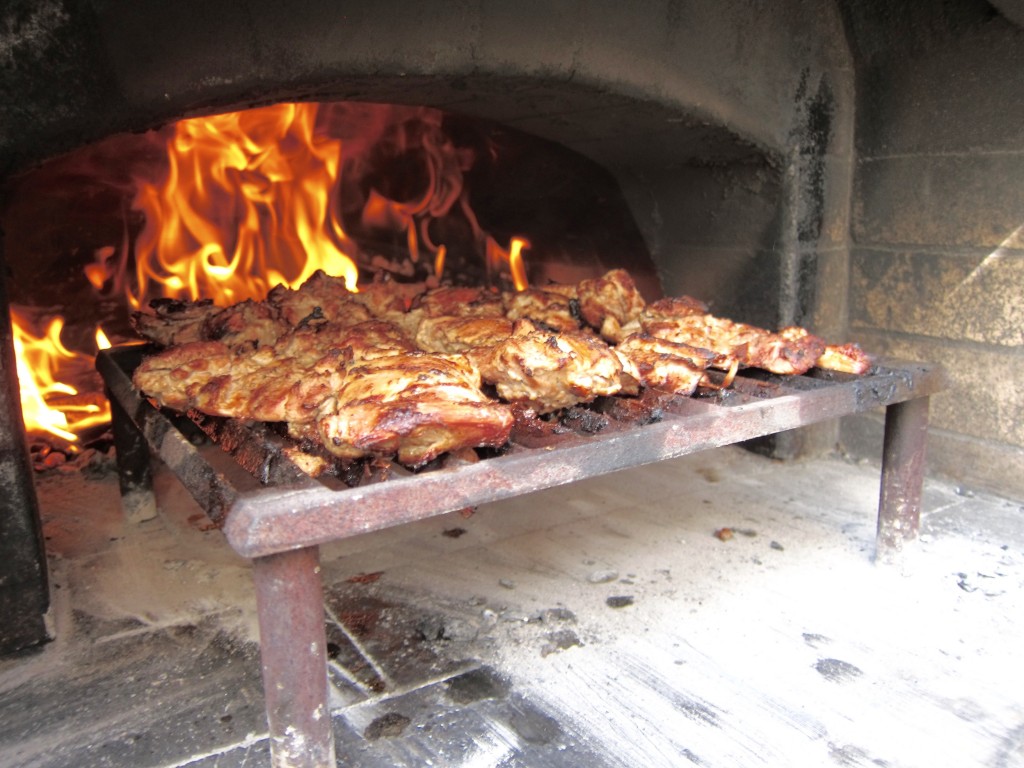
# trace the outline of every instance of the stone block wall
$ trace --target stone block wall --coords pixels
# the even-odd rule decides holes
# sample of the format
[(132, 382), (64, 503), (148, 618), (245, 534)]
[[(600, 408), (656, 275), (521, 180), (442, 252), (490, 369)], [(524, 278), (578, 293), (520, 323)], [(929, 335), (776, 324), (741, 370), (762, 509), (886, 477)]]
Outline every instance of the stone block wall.
[[(949, 372), (949, 391), (933, 399), (929, 455), (929, 471), (952, 478), (966, 489), (990, 489), (1013, 498), (1024, 498), (1024, 176), (1024, 31), (986, 4), (966, 0), (935, 13), (938, 4), (880, 12), (871, 19), (863, 8), (848, 11), (858, 58), (858, 104), (849, 301), (851, 335), (866, 348), (882, 354), (943, 363)], [(877, 456), (881, 438), (881, 414), (845, 420), (841, 431), (843, 446), (855, 455)]]

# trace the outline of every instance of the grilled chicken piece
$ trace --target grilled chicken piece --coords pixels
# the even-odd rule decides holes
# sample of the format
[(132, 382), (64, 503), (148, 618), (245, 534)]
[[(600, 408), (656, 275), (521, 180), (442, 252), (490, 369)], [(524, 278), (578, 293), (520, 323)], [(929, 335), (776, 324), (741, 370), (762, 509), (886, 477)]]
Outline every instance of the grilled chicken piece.
[(295, 327), (313, 322), (329, 321), (337, 324), (352, 325), (371, 319), (370, 311), (356, 299), (357, 295), (347, 289), (343, 278), (327, 275), (323, 270), (318, 270), (297, 289), (291, 289), (284, 285), (280, 285), (271, 290), (267, 298), (267, 304), (275, 308), (288, 325)]
[(262, 421), (289, 422), (289, 432), (295, 437), (319, 436), (330, 453), (346, 458), (397, 453), (400, 462), (416, 467), (447, 451), (479, 446), (499, 446), (507, 441), (513, 419), (510, 407), (490, 399), (480, 391), (480, 373), (463, 357), (432, 355), (413, 350), (411, 342), (392, 324), (375, 320), (348, 327), (325, 323), (294, 330), (275, 345), (238, 353), (221, 342), (198, 342), (177, 346), (145, 360), (134, 375), (135, 386), (162, 405), (183, 411), (193, 408), (207, 414)]
[(396, 325), (380, 320), (370, 320), (351, 326), (332, 323), (320, 323), (296, 329), (281, 338), (275, 348), (275, 353), (282, 359), (294, 360), (300, 364), (308, 364), (320, 358), (326, 350), (342, 350), (346, 363), (415, 351), (415, 347), (405, 334)]
[(641, 313), (640, 324), (644, 331), (656, 337), (712, 351), (716, 356), (711, 365), (716, 368), (729, 369), (737, 363), (744, 366), (755, 367), (779, 374), (790, 375), (801, 374), (812, 368), (825, 350), (825, 341), (798, 327), (788, 327), (778, 333), (705, 313), (702, 303), (688, 297), (676, 299), (664, 299), (653, 303)]
[(302, 422), (311, 420), (322, 403), (337, 386), (345, 360), (344, 350), (321, 348), (318, 357), (284, 357), (271, 346), (238, 354), (222, 342), (195, 342), (174, 347), (144, 360), (134, 374), (133, 381), (140, 390), (163, 406), (182, 411), (194, 408), (206, 414), (274, 422)]
[(530, 289), (518, 292), (507, 292), (502, 296), (506, 315), (510, 320), (528, 319), (537, 324), (553, 330), (574, 332), (580, 330), (580, 320), (573, 310), (573, 304), (579, 305), (576, 300), (551, 291), (536, 289)]
[(368, 455), (396, 455), (401, 464), (419, 466), (448, 451), (477, 446), (500, 446), (507, 441), (513, 422), (512, 409), (507, 405), (491, 400), (480, 391), (480, 373), (463, 357), (414, 352), (366, 360), (347, 369), (339, 388), (320, 407), (316, 422), (323, 443), (331, 453), (344, 458), (356, 458)]
[(194, 408), (208, 414), (268, 421), (298, 422), (311, 420), (320, 404), (338, 383), (339, 370), (363, 360), (411, 352), (415, 348), (398, 328), (386, 322), (374, 320), (348, 327), (331, 323), (322, 323), (294, 329), (280, 338), (276, 344), (255, 349), (237, 349), (220, 342), (197, 342), (175, 346), (145, 360), (133, 375), (136, 386), (163, 406), (184, 410)]
[(689, 315), (674, 321), (646, 322), (642, 324), (645, 331), (655, 337), (710, 350), (716, 354), (711, 366), (727, 370), (736, 362), (743, 366), (756, 367), (778, 374), (791, 375), (801, 374), (812, 368), (825, 349), (824, 341), (801, 328), (787, 328), (777, 334), (757, 327), (709, 315)]
[(191, 343), (205, 340), (205, 326), (208, 320), (223, 310), (213, 304), (211, 300), (192, 301), (166, 298), (158, 298), (149, 302), (153, 313), (136, 312), (131, 315), (130, 321), (133, 327), (140, 336), (163, 346)]
[(766, 331), (756, 336), (747, 346), (747, 358), (743, 361), (748, 365), (778, 374), (789, 375), (797, 375), (802, 374), (814, 367), (817, 361), (825, 351), (826, 347), (824, 340), (797, 326), (790, 326), (780, 330), (777, 335)]
[(578, 292), (580, 313), (585, 321), (594, 328), (599, 330), (602, 337), (610, 342), (617, 343), (623, 340), (629, 334), (623, 331), (623, 327), (638, 318), (646, 304), (629, 273), (621, 268), (607, 272), (602, 278), (581, 281), (577, 288)]
[(220, 341), (233, 348), (253, 348), (273, 344), (277, 338), (288, 330), (288, 325), (273, 308), (263, 303), (249, 300), (224, 308), (216, 307), (208, 300), (194, 302), (172, 299), (155, 299), (149, 304), (155, 313), (134, 313), (131, 319), (132, 325), (141, 336), (164, 346), (205, 341)]
[(266, 303), (249, 300), (228, 307), (210, 318), (204, 327), (204, 339), (212, 341), (220, 341), (236, 349), (255, 348), (272, 345), (290, 329), (290, 325), (284, 320), (276, 309)]
[(527, 319), (515, 322), (513, 336), (493, 347), (473, 349), (466, 354), (479, 368), (484, 381), (494, 385), (502, 399), (542, 414), (593, 400), (598, 396), (615, 394), (621, 390), (623, 369), (619, 359), (609, 347), (598, 339), (581, 333), (557, 333), (539, 329)]
[(848, 343), (840, 345), (827, 345), (824, 352), (816, 362), (816, 367), (826, 369), (855, 374), (866, 374), (871, 368), (873, 360), (857, 344)]
[(443, 316), (423, 318), (419, 324), (416, 336), (416, 346), (422, 350), (433, 353), (452, 354), (463, 353), (478, 347), (490, 347), (509, 338), (513, 331), (513, 321), (502, 317), (453, 317)]
[(493, 291), (479, 287), (439, 287), (422, 294), (414, 300), (412, 310), (421, 310), (425, 317), (455, 316), (471, 316), (500, 317), (505, 314), (500, 295)]
[(150, 303), (153, 313), (134, 313), (131, 323), (141, 336), (165, 346), (203, 341), (221, 341), (234, 348), (254, 348), (271, 345), (291, 329), (312, 323), (331, 322), (342, 325), (353, 325), (371, 319), (369, 309), (353, 299), (357, 294), (348, 292), (342, 278), (332, 277), (319, 270), (296, 291), (280, 285), (271, 290), (266, 301), (247, 300), (225, 308), (215, 307), (209, 299), (196, 302), (172, 299), (155, 299)]
[(402, 283), (391, 280), (375, 281), (359, 288), (359, 292), (353, 295), (353, 299), (367, 308), (373, 317), (394, 322), (393, 318), (408, 312), (417, 296), (425, 292), (426, 286), (422, 283)]
[(708, 351), (643, 334), (631, 334), (613, 349), (622, 363), (624, 371), (647, 387), (669, 392), (682, 396), (688, 396), (693, 393), (703, 377), (706, 369), (714, 354)]
[(420, 324), (426, 318), (480, 317), (497, 318), (503, 317), (503, 309), (500, 297), (496, 292), (476, 287), (442, 287), (429, 290), (416, 296), (412, 301), (410, 309), (403, 314), (393, 313), (386, 315), (389, 320), (397, 324), (412, 338), (416, 338)]
[(702, 315), (709, 313), (709, 307), (698, 299), (684, 295), (679, 297), (668, 297), (659, 299), (646, 306), (638, 319), (642, 321), (665, 320), (673, 320), (682, 316), (698, 314)]

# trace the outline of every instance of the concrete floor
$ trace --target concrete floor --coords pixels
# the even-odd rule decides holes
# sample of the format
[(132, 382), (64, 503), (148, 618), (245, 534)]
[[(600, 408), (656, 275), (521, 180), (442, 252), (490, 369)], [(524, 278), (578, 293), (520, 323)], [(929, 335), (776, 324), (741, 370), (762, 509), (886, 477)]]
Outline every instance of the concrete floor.
[[(450, 515), (332, 545), (323, 554), (335, 728), (340, 766), (921, 766), (1024, 766), (1024, 512), (1018, 503), (929, 481), (922, 539), (890, 564), (872, 562), (878, 469), (833, 458), (781, 464), (735, 449), (721, 449), (484, 507), (471, 516)], [(102, 460), (87, 472), (42, 475), (39, 486), (51, 562), (53, 642), (0, 662), (0, 766), (232, 767), (268, 765), (252, 593), (247, 563), (234, 555), (170, 477), (160, 476), (161, 517), (128, 525), (119, 514), (116, 477)]]

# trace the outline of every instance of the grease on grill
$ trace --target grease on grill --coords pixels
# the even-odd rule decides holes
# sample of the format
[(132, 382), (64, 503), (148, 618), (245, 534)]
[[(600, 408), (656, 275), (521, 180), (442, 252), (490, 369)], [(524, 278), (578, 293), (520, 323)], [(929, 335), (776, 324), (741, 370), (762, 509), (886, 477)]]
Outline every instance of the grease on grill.
[(565, 409), (560, 421), (564, 425), (574, 431), (582, 432), (586, 434), (593, 434), (601, 431), (609, 425), (609, 418), (600, 413), (589, 409), (577, 407), (572, 407)]

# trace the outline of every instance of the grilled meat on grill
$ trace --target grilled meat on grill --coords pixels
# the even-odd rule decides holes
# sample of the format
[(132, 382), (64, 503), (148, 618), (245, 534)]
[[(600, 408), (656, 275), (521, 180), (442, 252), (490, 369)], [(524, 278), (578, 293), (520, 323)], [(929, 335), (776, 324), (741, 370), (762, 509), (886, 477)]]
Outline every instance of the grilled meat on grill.
[(872, 364), (871, 359), (857, 344), (848, 343), (840, 345), (827, 345), (825, 350), (816, 363), (816, 367), (831, 370), (860, 375), (869, 372)]
[(317, 344), (331, 348), (340, 348), (346, 350), (348, 360), (357, 361), (407, 353), (415, 351), (416, 347), (400, 328), (392, 323), (382, 320), (370, 320), (348, 327), (328, 323), (316, 329), (316, 336), (322, 336), (323, 340), (318, 342), (316, 338), (296, 333), (293, 338), (295, 342)]
[(553, 330), (574, 332), (580, 330), (580, 321), (573, 309), (573, 303), (578, 308), (578, 300), (552, 291), (537, 289), (528, 289), (520, 292), (503, 294), (503, 302), (506, 316), (511, 320), (528, 319), (537, 324)]
[(196, 342), (178, 346), (146, 359), (134, 374), (135, 385), (162, 405), (184, 411), (192, 408), (211, 415), (289, 423), (289, 431), (296, 436), (319, 434), (327, 450), (341, 458), (398, 454), (399, 460), (414, 467), (450, 450), (480, 446), (499, 446), (507, 441), (513, 420), (510, 407), (490, 399), (480, 391), (480, 374), (465, 357), (433, 355), (416, 351), (396, 327), (383, 321), (371, 321), (348, 328), (327, 324), (299, 329), (283, 338), (276, 345), (238, 353), (220, 342)]
[(580, 313), (585, 321), (594, 328), (599, 330), (603, 338), (614, 343), (622, 341), (629, 333), (622, 330), (624, 326), (637, 319), (646, 304), (629, 273), (621, 269), (610, 271), (600, 278), (581, 281), (577, 287)]
[(135, 330), (142, 336), (165, 346), (203, 341), (220, 341), (232, 347), (255, 347), (273, 343), (288, 327), (275, 310), (262, 302), (245, 301), (226, 308), (215, 307), (210, 300), (192, 301), (164, 298), (150, 301), (151, 313), (134, 312), (130, 319)]
[(266, 303), (275, 309), (290, 327), (315, 321), (330, 321), (338, 324), (353, 325), (370, 319), (371, 315), (368, 309), (356, 299), (357, 294), (348, 291), (343, 278), (327, 275), (322, 270), (318, 270), (297, 289), (291, 289), (284, 285), (278, 285), (269, 292)]
[(507, 441), (513, 422), (511, 407), (487, 398), (480, 390), (480, 374), (466, 358), (414, 352), (365, 360), (348, 368), (338, 388), (319, 408), (315, 424), (327, 449), (341, 458), (356, 458), (368, 455), (397, 456), (401, 464), (419, 466), (446, 452), (470, 446), (500, 446)]
[(473, 349), (466, 354), (477, 365), (485, 382), (495, 385), (501, 399), (530, 409), (542, 414), (619, 392), (622, 386), (622, 365), (612, 350), (597, 338), (580, 333), (559, 333), (540, 329), (528, 320), (517, 320), (511, 337), (491, 347)]
[(481, 287), (441, 287), (424, 292), (413, 301), (412, 310), (421, 310), (425, 317), (453, 316), (467, 316), (500, 317), (505, 315), (500, 295)]
[(460, 317), (443, 316), (423, 318), (419, 323), (415, 340), (417, 347), (428, 352), (450, 354), (464, 353), (479, 347), (490, 347), (509, 338), (513, 331), (513, 321), (503, 317), (480, 317), (476, 316)]
[(632, 334), (613, 348), (622, 363), (624, 371), (645, 386), (683, 396), (691, 396), (703, 377), (706, 369), (714, 354), (704, 350), (643, 334)]
[(309, 421), (322, 401), (336, 384), (338, 371), (359, 361), (414, 352), (415, 347), (396, 326), (384, 321), (371, 320), (351, 327), (329, 323), (297, 328), (278, 339), (276, 343), (253, 350), (236, 350), (220, 342), (197, 342), (175, 346), (146, 359), (136, 371), (134, 379), (137, 386), (164, 406), (184, 410), (195, 408), (208, 414), (269, 421)]
[(353, 300), (363, 305), (373, 317), (391, 322), (402, 328), (411, 336), (415, 335), (415, 323), (411, 324), (407, 323), (409, 310), (415, 298), (426, 290), (424, 284), (420, 283), (413, 284), (390, 281), (374, 281), (360, 287), (359, 292), (353, 296)]
[(304, 422), (312, 419), (320, 405), (336, 387), (344, 362), (344, 350), (324, 348), (316, 359), (298, 356), (286, 357), (270, 346), (239, 353), (219, 342), (194, 342), (171, 348), (160, 354), (147, 358), (135, 372), (133, 381), (140, 390), (163, 406), (183, 411), (193, 408), (207, 414), (272, 422)]
[(289, 330), (289, 325), (274, 308), (265, 303), (248, 300), (233, 305), (210, 317), (203, 327), (203, 336), (205, 340), (220, 341), (238, 350), (261, 347), (274, 344), (278, 338)]
[(151, 301), (149, 306), (153, 313), (137, 312), (132, 314), (130, 320), (132, 327), (143, 337), (164, 346), (190, 343), (205, 340), (204, 325), (211, 317), (223, 310), (208, 299), (196, 302), (166, 298), (158, 298)]
[(416, 338), (421, 322), (426, 318), (457, 317), (472, 317), (503, 318), (503, 310), (500, 297), (496, 292), (474, 287), (441, 287), (428, 290), (417, 295), (413, 298), (409, 309), (402, 314), (390, 313), (384, 316), (398, 325), (412, 338)]
[(825, 349), (825, 342), (801, 328), (791, 327), (776, 333), (750, 325), (715, 316), (701, 311), (696, 301), (685, 300), (661, 300), (652, 304), (641, 314), (640, 324), (644, 331), (653, 336), (675, 342), (706, 349), (716, 353), (711, 365), (725, 370), (735, 363), (788, 375), (801, 374), (812, 368)]
[[(343, 458), (396, 455), (405, 464), (420, 465), (444, 452), (477, 446), (499, 446), (507, 440), (515, 411), (545, 414), (613, 394), (635, 395), (642, 386), (688, 396), (703, 381), (709, 365), (730, 371), (718, 386), (728, 386), (738, 366), (751, 366), (782, 374), (799, 374), (815, 366), (863, 374), (871, 361), (856, 345), (828, 345), (801, 327), (786, 328), (777, 333), (712, 315), (704, 304), (687, 296), (646, 303), (627, 272), (614, 269), (602, 277), (568, 286), (553, 285), (502, 296), (485, 288), (445, 287), (426, 290), (423, 284), (371, 283), (358, 293), (348, 291), (343, 280), (318, 271), (297, 290), (279, 285), (264, 302), (245, 301), (222, 310), (207, 302), (153, 301), (154, 314), (135, 316), (136, 328), (169, 349), (144, 361), (135, 374), (135, 385), (163, 406), (243, 419), (287, 423), (291, 435), (321, 442), (330, 453)], [(487, 397), (481, 389), (481, 381), (494, 387), (504, 404)]]

